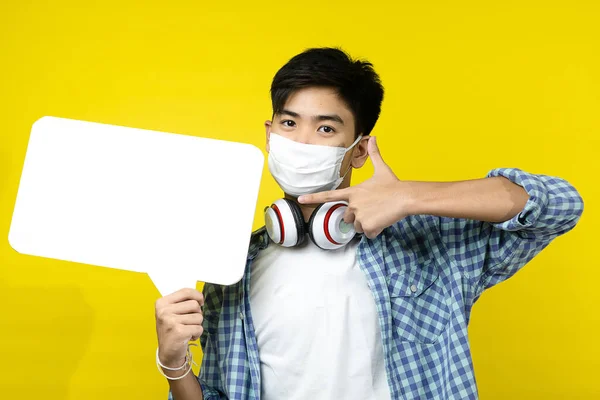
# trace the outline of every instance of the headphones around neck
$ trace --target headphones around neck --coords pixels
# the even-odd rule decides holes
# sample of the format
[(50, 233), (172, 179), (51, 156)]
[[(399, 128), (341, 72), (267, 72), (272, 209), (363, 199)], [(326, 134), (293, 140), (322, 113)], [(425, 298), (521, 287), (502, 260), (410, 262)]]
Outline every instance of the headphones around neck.
[(299, 205), (289, 199), (279, 199), (270, 206), (265, 208), (265, 227), (270, 238), (273, 242), (285, 247), (294, 247), (303, 243), (307, 233), (312, 242), (320, 248), (326, 250), (333, 250), (341, 248), (351, 241), (357, 235), (354, 226), (343, 221), (343, 216), (348, 206), (347, 202), (340, 201), (321, 204), (312, 213), (308, 223), (306, 223)]

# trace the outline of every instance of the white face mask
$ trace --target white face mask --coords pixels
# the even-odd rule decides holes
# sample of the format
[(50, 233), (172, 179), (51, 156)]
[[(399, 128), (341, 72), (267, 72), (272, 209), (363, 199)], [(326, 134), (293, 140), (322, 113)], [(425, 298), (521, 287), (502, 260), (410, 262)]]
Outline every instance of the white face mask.
[(345, 154), (349, 151), (358, 143), (362, 136), (359, 136), (349, 148), (306, 144), (300, 143), (271, 132), (269, 142), (270, 147), (268, 159), (269, 170), (274, 178), (285, 193), (296, 197), (307, 194), (337, 189), (342, 182), (350, 168), (340, 177), (340, 171)]

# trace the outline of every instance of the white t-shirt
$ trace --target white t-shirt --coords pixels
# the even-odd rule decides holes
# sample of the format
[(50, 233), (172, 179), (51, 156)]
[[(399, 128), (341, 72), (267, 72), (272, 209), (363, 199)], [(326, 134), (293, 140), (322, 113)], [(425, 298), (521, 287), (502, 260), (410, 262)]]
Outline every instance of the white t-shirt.
[(252, 263), (250, 298), (251, 308), (261, 363), (261, 397), (265, 400), (312, 400), (353, 399), (373, 400), (391, 399), (384, 364), (381, 334), (374, 299), (356, 259), (357, 239), (344, 248), (333, 251), (320, 249), (307, 239), (301, 247), (285, 248), (271, 243)]

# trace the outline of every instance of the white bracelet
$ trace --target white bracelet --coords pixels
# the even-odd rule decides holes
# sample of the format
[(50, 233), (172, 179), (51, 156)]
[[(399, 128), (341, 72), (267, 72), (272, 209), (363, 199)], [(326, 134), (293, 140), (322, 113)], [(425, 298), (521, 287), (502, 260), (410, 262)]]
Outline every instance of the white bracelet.
[[(156, 360), (157, 368), (164, 377), (169, 380), (178, 380), (182, 379), (189, 374), (192, 369), (192, 366), (198, 366), (193, 360), (193, 356), (190, 350), (190, 346), (198, 346), (194, 343), (189, 343), (187, 348), (185, 360), (184, 364), (180, 367), (176, 368), (172, 368), (164, 366), (160, 361), (159, 356), (159, 350), (157, 347), (156, 356)], [(178, 371), (182, 370), (186, 368), (186, 366), (188, 367), (187, 371), (181, 376), (177, 377), (170, 377), (164, 373), (163, 369), (170, 371)]]
[(156, 353), (156, 362), (158, 366), (165, 370), (174, 371), (178, 371), (184, 369), (188, 364), (188, 358), (189, 346), (188, 348), (188, 352), (186, 352), (186, 356), (184, 362), (182, 366), (177, 368), (171, 368), (164, 365), (160, 362), (159, 355), (159, 348), (157, 348)]

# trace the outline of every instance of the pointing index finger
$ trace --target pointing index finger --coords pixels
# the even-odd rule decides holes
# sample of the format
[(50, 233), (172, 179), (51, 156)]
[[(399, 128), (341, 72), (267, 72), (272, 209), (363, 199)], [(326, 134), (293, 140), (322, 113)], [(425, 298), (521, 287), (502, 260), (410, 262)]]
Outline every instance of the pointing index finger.
[(300, 196), (297, 201), (302, 204), (317, 204), (329, 202), (334, 201), (349, 201), (349, 191), (350, 187), (345, 189), (343, 189), (328, 191), (320, 192), (318, 193)]

